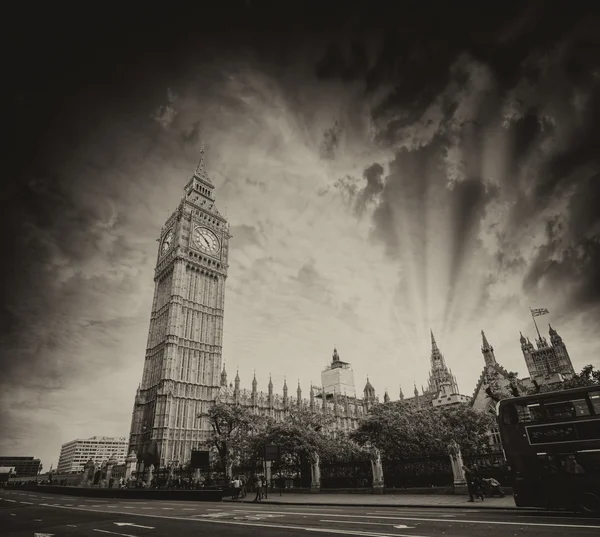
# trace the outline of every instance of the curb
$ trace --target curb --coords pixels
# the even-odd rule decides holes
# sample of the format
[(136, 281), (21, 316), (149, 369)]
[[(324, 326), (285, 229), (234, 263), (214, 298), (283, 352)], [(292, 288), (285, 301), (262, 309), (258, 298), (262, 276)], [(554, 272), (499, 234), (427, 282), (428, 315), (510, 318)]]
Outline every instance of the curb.
[(284, 502), (269, 500), (263, 500), (260, 502), (254, 502), (251, 500), (236, 500), (222, 499), (226, 503), (234, 503), (272, 505), (284, 506), (289, 505), (295, 506), (332, 507), (391, 508), (403, 508), (407, 507), (445, 509), (470, 509), (505, 510), (529, 511), (538, 509), (532, 508), (509, 507), (503, 506), (485, 505), (484, 502), (472, 505), (466, 501), (466, 505), (460, 504), (403, 504), (379, 503), (375, 504), (371, 503), (351, 503), (329, 502), (304, 502), (300, 501), (292, 502)]

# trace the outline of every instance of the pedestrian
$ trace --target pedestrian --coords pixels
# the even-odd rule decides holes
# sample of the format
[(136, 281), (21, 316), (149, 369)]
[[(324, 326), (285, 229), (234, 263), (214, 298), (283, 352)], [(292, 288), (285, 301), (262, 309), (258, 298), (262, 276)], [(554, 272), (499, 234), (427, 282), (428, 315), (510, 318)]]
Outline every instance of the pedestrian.
[(233, 490), (232, 500), (237, 500), (239, 497), (240, 492), (241, 488), (241, 483), (239, 479), (239, 476), (236, 476), (232, 482)]
[(257, 475), (255, 479), (256, 495), (253, 501), (256, 502), (261, 502), (262, 500), (262, 483), (261, 476)]
[(469, 502), (474, 502), (474, 488), (473, 477), (474, 477), (472, 472), (468, 467), (464, 466), (463, 465), (463, 470), (465, 475), (465, 479), (467, 484), (467, 488), (469, 496)]

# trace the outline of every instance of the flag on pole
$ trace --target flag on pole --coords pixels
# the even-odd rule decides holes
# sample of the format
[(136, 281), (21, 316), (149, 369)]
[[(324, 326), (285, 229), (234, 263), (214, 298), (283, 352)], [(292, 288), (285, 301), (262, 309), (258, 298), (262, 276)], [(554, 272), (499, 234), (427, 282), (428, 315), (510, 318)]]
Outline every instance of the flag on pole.
[(534, 309), (529, 308), (533, 317), (541, 316), (544, 315), (549, 314), (549, 310), (544, 308)]

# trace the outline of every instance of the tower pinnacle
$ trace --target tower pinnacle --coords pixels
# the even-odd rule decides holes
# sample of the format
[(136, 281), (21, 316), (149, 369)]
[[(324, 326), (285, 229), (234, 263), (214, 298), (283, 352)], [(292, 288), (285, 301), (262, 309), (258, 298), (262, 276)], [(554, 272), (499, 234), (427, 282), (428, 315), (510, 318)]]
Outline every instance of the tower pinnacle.
[(430, 331), (431, 337), (432, 351), (437, 351), (438, 349), (435, 339), (434, 335), (431, 328)]
[(200, 158), (194, 174), (196, 177), (206, 182), (211, 186), (213, 186), (208, 176), (208, 174), (205, 168), (204, 161), (204, 143), (203, 141), (200, 153)]

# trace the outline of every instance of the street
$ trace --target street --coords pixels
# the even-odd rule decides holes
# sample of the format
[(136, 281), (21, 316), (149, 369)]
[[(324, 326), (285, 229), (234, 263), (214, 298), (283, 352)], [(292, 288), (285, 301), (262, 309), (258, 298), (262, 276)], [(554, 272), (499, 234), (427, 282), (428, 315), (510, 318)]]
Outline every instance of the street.
[(361, 507), (321, 507), (294, 505), (266, 505), (229, 502), (214, 503), (206, 502), (132, 501), (89, 499), (3, 489), (0, 494), (0, 525), (3, 529), (2, 535), (37, 537), (87, 536), (158, 537), (176, 535), (180, 537), (194, 534), (275, 537), (281, 535), (300, 535), (308, 533), (324, 536), (333, 534), (381, 537), (431, 537), (435, 536), (454, 537), (480, 536), (484, 532), (493, 532), (494, 537), (523, 536), (578, 536), (597, 535), (600, 528), (600, 519), (576, 516), (568, 513), (544, 513), (522, 510), (399, 507), (395, 508)]

